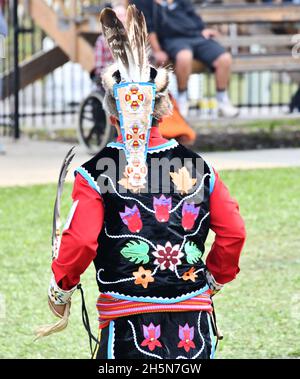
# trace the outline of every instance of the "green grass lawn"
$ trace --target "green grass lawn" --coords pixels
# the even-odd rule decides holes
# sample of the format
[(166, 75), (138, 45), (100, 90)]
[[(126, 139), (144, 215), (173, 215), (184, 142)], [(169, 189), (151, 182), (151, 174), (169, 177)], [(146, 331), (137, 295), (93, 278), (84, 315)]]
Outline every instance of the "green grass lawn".
[[(300, 240), (300, 208), (299, 201), (300, 169), (265, 170), (222, 173), (222, 177), (229, 187), (233, 195), (239, 200), (241, 211), (246, 221), (248, 237), (241, 261), (241, 271), (237, 280), (227, 285), (221, 293), (215, 297), (219, 326), (225, 336), (217, 354), (217, 358), (249, 358), (300, 357), (300, 258), (299, 254)], [(33, 331), (36, 326), (53, 321), (47, 305), (47, 290), (50, 273), (50, 244), (52, 209), (55, 193), (55, 185), (0, 189), (0, 243), (1, 263), (0, 290), (0, 358), (89, 358), (88, 339), (81, 323), (80, 298), (79, 292), (73, 295), (72, 313), (68, 329), (61, 333), (33, 343)], [(90, 267), (82, 278), (82, 282), (85, 289), (90, 317), (93, 321), (93, 327), (96, 334), (97, 326), (95, 304), (97, 293), (93, 267)], [(71, 186), (68, 184), (64, 197), (64, 216), (69, 211)]]

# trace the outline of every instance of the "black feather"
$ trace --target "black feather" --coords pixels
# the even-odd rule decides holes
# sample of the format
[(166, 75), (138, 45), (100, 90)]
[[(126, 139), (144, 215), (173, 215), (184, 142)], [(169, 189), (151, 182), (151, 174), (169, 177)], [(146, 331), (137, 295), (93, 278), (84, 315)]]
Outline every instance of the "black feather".
[(100, 15), (100, 21), (102, 25), (103, 34), (110, 48), (112, 53), (115, 60), (122, 63), (123, 67), (119, 67), (121, 76), (125, 76), (125, 79), (128, 79), (131, 66), (134, 61), (133, 55), (129, 41), (127, 32), (123, 24), (117, 17), (114, 11), (109, 8), (105, 8)]

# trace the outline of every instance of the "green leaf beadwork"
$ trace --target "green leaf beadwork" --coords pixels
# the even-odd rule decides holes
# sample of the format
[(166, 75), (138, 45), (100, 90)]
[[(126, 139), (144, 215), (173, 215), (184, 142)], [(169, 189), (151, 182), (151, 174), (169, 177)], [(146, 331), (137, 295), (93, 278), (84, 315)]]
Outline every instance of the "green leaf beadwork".
[(187, 262), (190, 264), (194, 264), (198, 262), (201, 258), (203, 254), (199, 248), (198, 248), (194, 242), (187, 242), (184, 247), (184, 248), (186, 255)]
[(131, 241), (126, 244), (126, 246), (121, 250), (121, 254), (127, 259), (129, 259), (129, 261), (137, 264), (141, 263), (145, 264), (149, 262), (149, 257), (148, 253), (149, 251), (149, 247), (147, 243), (141, 241), (135, 242), (137, 241)]

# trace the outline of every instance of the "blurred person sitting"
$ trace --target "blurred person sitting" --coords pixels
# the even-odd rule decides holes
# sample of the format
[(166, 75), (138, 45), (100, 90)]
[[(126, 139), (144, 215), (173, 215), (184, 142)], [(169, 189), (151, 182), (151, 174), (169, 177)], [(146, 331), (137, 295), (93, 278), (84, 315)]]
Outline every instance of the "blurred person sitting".
[(204, 22), (196, 13), (193, 5), (190, 0), (132, 0), (129, 2), (136, 5), (144, 14), (146, 19), (149, 32), (149, 40), (156, 62), (160, 65), (166, 64), (170, 58), (175, 64), (175, 73), (177, 78), (178, 92), (178, 103), (180, 111), (183, 115), (187, 115), (188, 110), (187, 86), (189, 77), (192, 72), (193, 59), (199, 60), (215, 73), (217, 91), (216, 95), (218, 103), (219, 114), (226, 117), (234, 117), (238, 115), (238, 109), (232, 105), (228, 96), (227, 89), (229, 84), (232, 61), (231, 55), (216, 41), (212, 38), (218, 37), (218, 32), (213, 29), (206, 28)]

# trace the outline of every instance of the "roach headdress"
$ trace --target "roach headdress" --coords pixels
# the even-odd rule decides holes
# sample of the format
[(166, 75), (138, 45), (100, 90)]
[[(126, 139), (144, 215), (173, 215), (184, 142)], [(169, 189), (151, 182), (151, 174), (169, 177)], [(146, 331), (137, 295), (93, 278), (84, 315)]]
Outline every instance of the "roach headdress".
[(107, 112), (116, 117), (119, 121), (127, 160), (126, 174), (132, 187), (142, 187), (146, 180), (147, 172), (146, 161), (150, 131), (154, 118), (158, 120), (171, 112), (171, 104), (168, 93), (168, 71), (163, 68), (155, 68), (149, 64), (147, 39), (148, 35), (144, 15), (134, 6), (129, 6), (127, 10), (126, 28), (118, 18), (112, 9), (106, 8), (101, 12), (100, 19), (104, 36), (112, 52), (115, 63), (107, 68), (103, 76), (103, 85), (106, 91), (104, 106)]

